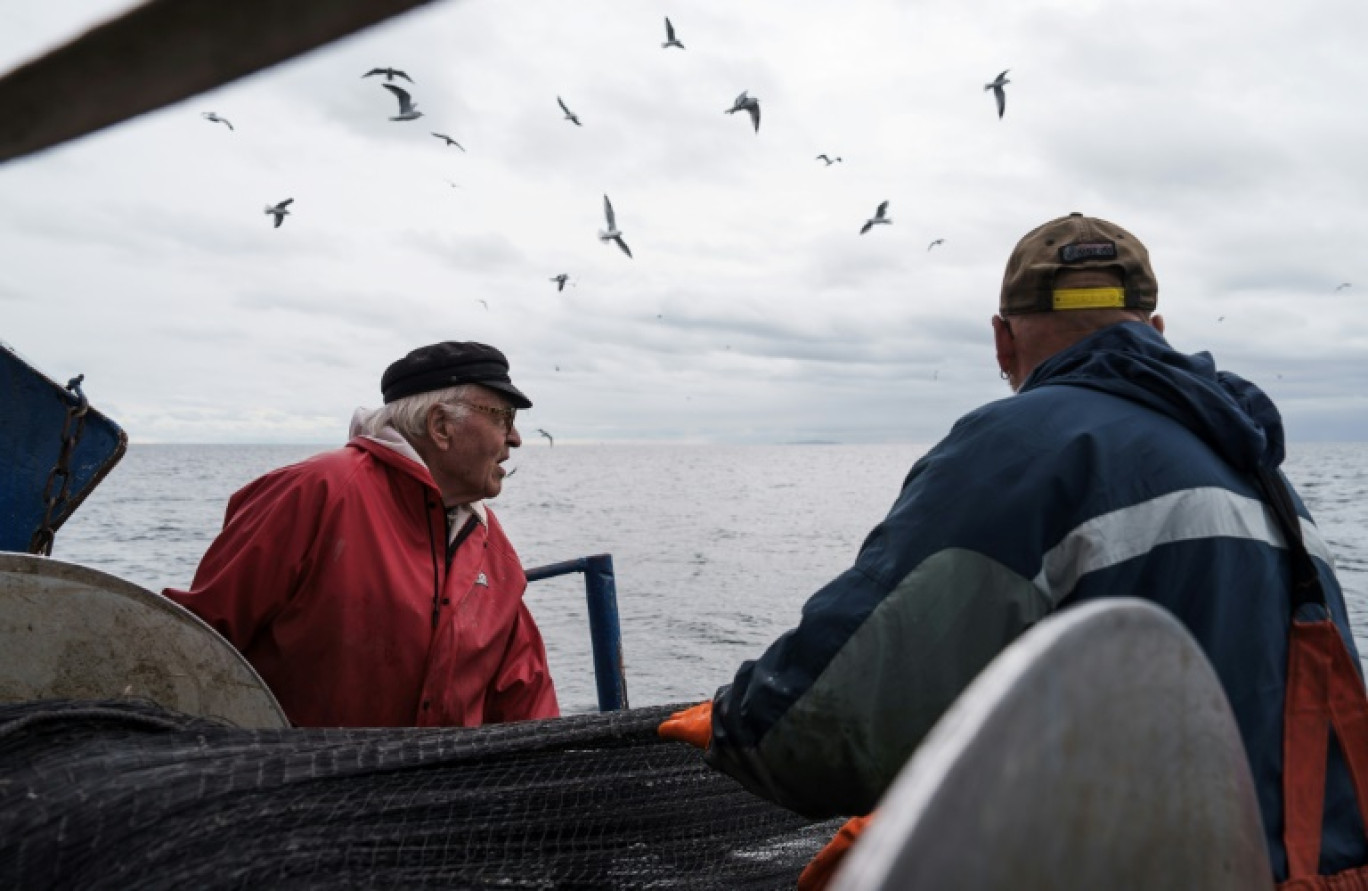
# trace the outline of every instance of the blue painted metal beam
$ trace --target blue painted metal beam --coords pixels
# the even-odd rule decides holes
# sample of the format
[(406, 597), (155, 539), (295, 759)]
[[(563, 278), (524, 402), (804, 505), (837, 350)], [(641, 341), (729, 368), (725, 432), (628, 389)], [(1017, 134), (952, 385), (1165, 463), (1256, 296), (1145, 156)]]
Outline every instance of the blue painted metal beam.
[(581, 571), (585, 576), (585, 585), (599, 707), (600, 712), (626, 709), (628, 704), (614, 572), (611, 555), (601, 554), (529, 569), (525, 572), (528, 583)]

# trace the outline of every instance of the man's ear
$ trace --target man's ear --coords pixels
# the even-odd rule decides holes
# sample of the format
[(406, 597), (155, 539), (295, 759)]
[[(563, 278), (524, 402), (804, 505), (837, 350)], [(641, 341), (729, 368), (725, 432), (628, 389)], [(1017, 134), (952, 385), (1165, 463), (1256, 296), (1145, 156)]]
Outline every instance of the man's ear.
[(1006, 373), (1010, 372), (1015, 361), (1017, 345), (1008, 324), (1001, 316), (995, 315), (992, 319), (997, 360), (1001, 372)]
[(1156, 314), (1152, 315), (1149, 321), (1149, 324), (1162, 335), (1165, 329), (1165, 323), (1162, 315)]
[(450, 443), (449, 426), (447, 422), (447, 414), (445, 409), (442, 405), (438, 404), (430, 407), (426, 416), (426, 430), (430, 441), (439, 448), (446, 449)]

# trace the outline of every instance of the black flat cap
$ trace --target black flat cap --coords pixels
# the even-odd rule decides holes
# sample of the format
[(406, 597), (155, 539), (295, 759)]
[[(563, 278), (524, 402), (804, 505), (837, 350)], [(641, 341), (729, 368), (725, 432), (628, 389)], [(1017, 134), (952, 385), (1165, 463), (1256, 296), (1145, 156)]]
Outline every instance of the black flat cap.
[(463, 384), (475, 383), (493, 389), (507, 396), (516, 408), (525, 409), (532, 407), (531, 401), (510, 381), (508, 360), (500, 350), (482, 343), (448, 341), (415, 349), (389, 366), (382, 376), (381, 385), (383, 401), (387, 404), (404, 397)]

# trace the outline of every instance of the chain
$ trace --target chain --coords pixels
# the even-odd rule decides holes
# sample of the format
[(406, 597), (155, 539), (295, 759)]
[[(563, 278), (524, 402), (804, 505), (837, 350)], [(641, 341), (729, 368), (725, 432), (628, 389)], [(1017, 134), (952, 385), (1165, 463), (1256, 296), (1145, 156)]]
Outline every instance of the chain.
[[(46, 556), (51, 554), (55, 538), (54, 519), (60, 516), (65, 508), (69, 496), (70, 482), (70, 459), (83, 433), (85, 420), (89, 407), (88, 401), (80, 386), (84, 378), (83, 373), (68, 381), (66, 389), (74, 396), (74, 402), (69, 404), (61, 435), (61, 447), (57, 461), (48, 476), (43, 495), (45, 510), (43, 520), (31, 539), (28, 549), (29, 553)], [(60, 479), (60, 488), (56, 495), (52, 493)]]

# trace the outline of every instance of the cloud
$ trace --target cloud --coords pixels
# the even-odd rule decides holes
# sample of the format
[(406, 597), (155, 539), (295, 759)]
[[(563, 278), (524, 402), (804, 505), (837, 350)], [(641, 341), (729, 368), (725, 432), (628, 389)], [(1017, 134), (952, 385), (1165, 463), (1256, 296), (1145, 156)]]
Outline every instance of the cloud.
[[(134, 439), (337, 442), (353, 405), (372, 399), (382, 368), (415, 345), (455, 337), (500, 345), (538, 404), (534, 414), (567, 442), (590, 439), (934, 441), (965, 411), (1001, 395), (989, 327), (1008, 251), (1034, 225), (1077, 209), (1126, 226), (1151, 248), (1172, 343), (1186, 350), (1212, 349), (1220, 363), (1269, 387), (1297, 438), (1368, 437), (1363, 405), (1368, 301), (1337, 283), (1368, 280), (1359, 267), (1368, 184), (1360, 172), (1368, 131), (1352, 112), (1368, 85), (1356, 36), (1368, 22), (1368, 8), (1337, 0), (1311, 14), (1288, 4), (1030, 2), (925, 6), (878, 0), (833, 15), (817, 2), (696, 3), (677, 11), (619, 0), (506, 3), (468, 0), (426, 6), (333, 46), (0, 170), (6, 338), (55, 375), (88, 369), (92, 396), (125, 412)], [(0, 13), (0, 61), (20, 58), (124, 4), (30, 4)], [(366, 71), (379, 65), (407, 70), (423, 119), (390, 123), (396, 103)], [(635, 259), (598, 240), (604, 194), (611, 196)], [(762, 99), (762, 128), (723, 112), (742, 89)], [(1000, 120), (982, 84), (1009, 67), (1007, 116)], [(895, 223), (859, 236), (859, 225), (886, 199)], [(296, 202), (278, 230), (261, 208), (289, 196)], [(661, 50), (667, 11), (688, 50)], [(583, 117), (583, 128), (561, 119), (558, 94)], [(233, 132), (199, 117), (212, 108), (235, 122)], [(468, 151), (445, 148), (432, 132), (450, 132)], [(546, 279), (563, 271), (575, 285), (560, 293)], [(813, 159), (821, 151), (846, 159), (830, 168)]]

